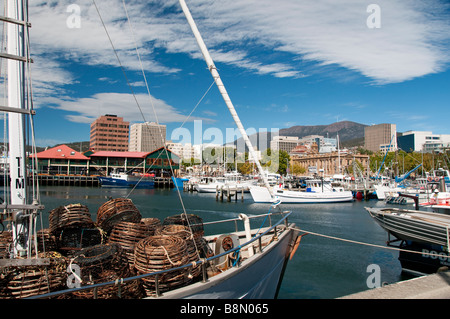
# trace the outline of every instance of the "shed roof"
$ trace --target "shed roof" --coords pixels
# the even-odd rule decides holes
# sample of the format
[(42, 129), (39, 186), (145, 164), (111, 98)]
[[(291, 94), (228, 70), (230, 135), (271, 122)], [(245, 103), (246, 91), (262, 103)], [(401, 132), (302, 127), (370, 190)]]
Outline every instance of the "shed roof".
[(88, 160), (89, 158), (78, 152), (74, 150), (66, 145), (63, 144), (43, 151), (36, 154), (34, 155), (39, 159), (67, 159), (84, 160)]

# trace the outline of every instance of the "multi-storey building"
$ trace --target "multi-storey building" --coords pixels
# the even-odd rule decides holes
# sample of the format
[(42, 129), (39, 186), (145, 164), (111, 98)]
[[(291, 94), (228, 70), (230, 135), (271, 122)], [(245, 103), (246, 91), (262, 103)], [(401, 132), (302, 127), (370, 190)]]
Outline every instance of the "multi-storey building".
[(153, 122), (147, 122), (145, 123), (138, 123), (131, 125), (130, 132), (130, 141), (128, 150), (132, 152), (152, 152), (155, 150), (165, 146), (166, 140), (166, 125), (159, 125)]
[(434, 134), (430, 131), (409, 131), (399, 134), (398, 141), (398, 147), (407, 152), (415, 151), (430, 152), (442, 152), (444, 148), (448, 148), (450, 145), (450, 135), (446, 134)]
[(298, 137), (286, 136), (274, 136), (271, 141), (270, 144), (270, 148), (275, 151), (285, 151), (288, 153), (298, 145), (300, 144), (299, 138)]
[(365, 127), (365, 134), (364, 138), (365, 142), (365, 149), (375, 152), (380, 151), (384, 152), (397, 150), (397, 141), (396, 124), (379, 124)]
[(90, 133), (90, 148), (95, 151), (128, 151), (129, 127), (129, 122), (124, 121), (122, 117), (117, 117), (117, 115), (113, 115), (107, 114), (98, 118), (91, 124)]

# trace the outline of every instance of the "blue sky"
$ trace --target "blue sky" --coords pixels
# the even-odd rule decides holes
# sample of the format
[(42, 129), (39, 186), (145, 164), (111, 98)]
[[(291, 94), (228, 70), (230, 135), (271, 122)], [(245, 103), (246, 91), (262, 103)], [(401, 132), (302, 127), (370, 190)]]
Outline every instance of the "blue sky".
[[(436, 134), (449, 134), (450, 96), (450, 10), (448, 1), (356, 0), (276, 0), (186, 0), (188, 5), (244, 126), (255, 131), (280, 129), (296, 125), (320, 125), (345, 120), (366, 124), (395, 123), (399, 132), (411, 130), (430, 131)], [(89, 140), (89, 125), (96, 117), (106, 114), (117, 114), (132, 123), (144, 122), (91, 0), (49, 1), (30, 0), (31, 42), (33, 65), (34, 103), (37, 110), (35, 121), (37, 146), (51, 146), (59, 143)], [(160, 123), (167, 125), (167, 139), (191, 115), (183, 127), (192, 130), (192, 143), (211, 142), (203, 136), (194, 136), (194, 120), (201, 121), (203, 132), (209, 128), (221, 129), (225, 143), (226, 129), (236, 127), (216, 87), (209, 88), (213, 81), (177, 0), (151, 1), (125, 0), (132, 27), (128, 24), (122, 0), (95, 0), (106, 27), (147, 121), (155, 121), (153, 107)], [(135, 48), (136, 43), (149, 87), (149, 96)]]

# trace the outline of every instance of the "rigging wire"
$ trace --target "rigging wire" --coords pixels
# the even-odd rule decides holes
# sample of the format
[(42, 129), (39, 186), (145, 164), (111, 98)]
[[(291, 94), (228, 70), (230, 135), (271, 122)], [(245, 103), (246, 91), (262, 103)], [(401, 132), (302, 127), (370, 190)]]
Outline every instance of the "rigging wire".
[[(140, 56), (133, 27), (127, 10), (126, 5), (124, 0), (122, 2), (126, 16), (133, 38), (137, 55), (144, 80), (145, 84), (152, 108), (154, 117), (158, 125), (158, 129), (160, 134), (161, 141), (165, 140), (164, 139), (161, 128), (159, 125), (159, 121), (153, 101), (150, 91), (147, 79), (143, 68), (141, 56)], [(106, 25), (101, 15), (98, 7), (95, 0), (92, 0), (93, 3), (113, 50), (120, 67), (128, 85), (132, 93), (134, 99), (142, 117), (148, 127), (148, 123), (145, 118), (142, 108), (137, 100), (136, 95), (129, 80), (127, 76), (123, 65), (119, 57), (110, 35), (106, 27)], [(179, 199), (182, 207), (183, 213), (186, 217), (186, 221), (192, 234), (192, 229), (190, 223), (182, 197), (179, 189), (176, 188)], [(183, 123), (183, 126), (207, 94), (214, 84), (214, 81), (210, 86), (207, 91), (202, 97), (195, 107), (188, 116)], [(172, 175), (174, 177), (174, 170), (172, 165), (171, 158), (167, 149), (164, 144), (163, 148), (167, 158)], [(163, 152), (160, 152), (156, 159), (157, 161)], [(127, 196), (128, 197), (135, 188), (135, 186), (130, 192)], [(154, 161), (150, 167), (151, 168), (156, 161)], [(196, 245), (195, 240), (193, 245)], [(198, 254), (198, 249), (196, 249)]]

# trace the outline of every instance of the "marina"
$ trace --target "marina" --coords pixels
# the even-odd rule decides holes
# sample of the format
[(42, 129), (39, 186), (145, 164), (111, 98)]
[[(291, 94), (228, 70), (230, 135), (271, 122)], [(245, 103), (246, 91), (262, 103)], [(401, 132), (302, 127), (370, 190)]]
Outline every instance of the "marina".
[[(303, 236), (297, 251), (286, 267), (283, 281), (278, 295), (278, 299), (327, 299), (336, 298), (368, 290), (367, 280), (372, 273), (367, 271), (370, 265), (378, 265), (380, 269), (381, 282), (391, 284), (411, 277), (403, 273), (398, 258), (398, 251), (386, 249), (387, 233), (376, 224), (365, 210), (365, 206), (384, 207), (384, 202), (376, 200), (331, 204), (280, 205), (282, 209), (291, 209), (292, 213), (289, 220), (295, 223), (297, 227), (305, 231), (370, 244), (362, 245), (311, 234)], [(95, 213), (106, 200), (112, 197), (127, 197), (131, 189), (125, 188), (78, 187), (62, 186), (41, 186), (41, 203), (46, 207), (43, 212), (44, 227), (47, 227), (48, 213), (51, 208), (74, 203), (80, 203), (88, 206), (95, 220)], [(204, 222), (238, 217), (239, 212), (251, 216), (263, 211), (269, 211), (271, 205), (254, 203), (248, 193), (244, 194), (244, 201), (215, 201), (215, 194), (191, 192), (181, 192), (188, 213), (195, 214), (203, 218)], [(181, 212), (181, 208), (176, 189), (134, 189), (133, 194), (133, 201), (140, 211), (143, 218), (162, 218)], [(221, 231), (223, 226), (217, 225), (214, 230)]]
[[(153, 133), (160, 141), (149, 146), (153, 151), (133, 149), (126, 152), (127, 146), (107, 142), (102, 125), (124, 142), (139, 140), (137, 130), (128, 131), (129, 122), (111, 113), (91, 125), (91, 148), (82, 154), (63, 144), (37, 153), (34, 131), (30, 59), (28, 3), (7, 0), (5, 6), (6, 54), (1, 55), (7, 62), (7, 106), (0, 107), (8, 116), (8, 135), (5, 122), (5, 153), (9, 159), (5, 164), (1, 203), (0, 262), (0, 299), (257, 299), (330, 299), (361, 295), (384, 286), (397, 285), (417, 275), (448, 271), (449, 262), (450, 220), (444, 213), (418, 211), (419, 190), (426, 191), (421, 203), (448, 212), (450, 201), (448, 193), (448, 170), (442, 170), (421, 189), (404, 182), (421, 164), (401, 176), (388, 169), (379, 176), (391, 146), (390, 142), (376, 177), (369, 170), (369, 155), (352, 155), (341, 158), (339, 143), (335, 156), (302, 157), (308, 152), (319, 153), (318, 143), (297, 148), (297, 161), (290, 162), (288, 152), (273, 152), (281, 161), (273, 174), (266, 170), (265, 156), (253, 145), (236, 111), (194, 20), (184, 0), (179, 0), (179, 9), (169, 9), (184, 15), (200, 50), (215, 84), (247, 149), (252, 168), (244, 163), (245, 175), (223, 162), (223, 173), (219, 171), (220, 161), (191, 172), (200, 177), (195, 182), (183, 174), (194, 158), (180, 166), (180, 157), (165, 146), (166, 127), (159, 124), (154, 103), (152, 107), (156, 121)], [(93, 6), (104, 27), (119, 65), (124, 68), (105, 24), (97, 3), (93, 1)], [(394, 199), (404, 191), (414, 201), (415, 209), (397, 209), (390, 205), (411, 205), (411, 201)], [(397, 152), (395, 125), (388, 124), (392, 145)], [(341, 175), (341, 159), (348, 169), (352, 164), (352, 175)], [(151, 127), (134, 96), (146, 129)], [(298, 174), (308, 172), (310, 176), (289, 175), (289, 164)], [(382, 144), (374, 147), (366, 143), (369, 150), (379, 151)], [(295, 139), (281, 138), (278, 147), (284, 143)], [(131, 22), (124, 2), (124, 10), (131, 28)], [(149, 94), (145, 71), (140, 64)], [(384, 127), (372, 129), (373, 136)], [(431, 182), (440, 184), (439, 188), (432, 188)], [(329, 150), (334, 146), (327, 137)]]

